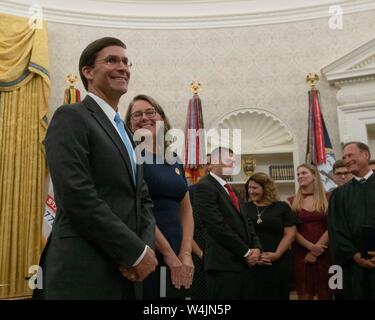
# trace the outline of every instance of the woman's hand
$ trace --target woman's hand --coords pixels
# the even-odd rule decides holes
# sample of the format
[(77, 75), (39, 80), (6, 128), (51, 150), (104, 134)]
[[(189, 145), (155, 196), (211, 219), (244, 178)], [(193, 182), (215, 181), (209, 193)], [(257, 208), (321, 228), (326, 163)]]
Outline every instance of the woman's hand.
[(261, 253), (259, 249), (257, 248), (253, 248), (255, 249), (250, 249), (250, 253), (248, 255), (245, 259), (249, 267), (255, 266), (259, 261)]
[(325, 249), (329, 248), (325, 245), (320, 244), (316, 243), (318, 244), (313, 244), (310, 248), (310, 252), (316, 257), (320, 256), (325, 250)]
[(311, 253), (313, 252), (308, 252), (305, 257), (304, 259), (305, 263), (315, 263), (317, 261), (317, 257), (316, 256)]
[(276, 261), (281, 258), (280, 257), (279, 254), (278, 254), (274, 252), (263, 252), (260, 257), (260, 263), (258, 264), (265, 265), (272, 265), (272, 262)]
[(183, 266), (182, 268), (183, 270), (183, 281), (182, 285), (187, 289), (189, 289), (192, 283), (193, 278), (194, 274), (194, 266), (192, 258), (193, 257), (189, 254), (181, 254), (180, 253), (179, 258)]
[(171, 281), (174, 287), (178, 289), (180, 289), (184, 282), (183, 279), (183, 264), (175, 254), (174, 252), (164, 255), (164, 261), (170, 270), (171, 276)]

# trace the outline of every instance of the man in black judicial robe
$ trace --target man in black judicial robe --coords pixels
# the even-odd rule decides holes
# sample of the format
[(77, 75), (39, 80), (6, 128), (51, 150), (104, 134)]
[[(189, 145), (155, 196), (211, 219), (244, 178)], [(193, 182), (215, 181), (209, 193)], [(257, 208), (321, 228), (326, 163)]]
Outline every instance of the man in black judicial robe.
[(370, 250), (369, 241), (365, 236), (363, 227), (366, 226), (370, 228), (370, 237), (373, 237), (375, 232), (375, 176), (369, 166), (370, 152), (368, 146), (360, 142), (351, 142), (344, 145), (343, 152), (343, 160), (347, 168), (354, 176), (352, 180), (344, 185), (334, 190), (330, 198), (328, 212), (328, 228), (330, 241), (330, 245), (335, 263), (339, 265), (343, 268), (343, 286), (342, 295), (344, 299), (375, 299), (375, 252), (367, 252)]

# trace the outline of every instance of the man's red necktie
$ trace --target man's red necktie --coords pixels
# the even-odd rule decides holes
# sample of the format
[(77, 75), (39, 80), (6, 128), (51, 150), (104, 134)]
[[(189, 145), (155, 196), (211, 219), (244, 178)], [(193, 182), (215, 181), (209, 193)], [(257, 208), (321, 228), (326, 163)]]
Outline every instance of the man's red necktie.
[(224, 187), (228, 190), (229, 194), (230, 197), (232, 201), (238, 212), (240, 212), (239, 200), (238, 199), (231, 185), (229, 184), (225, 184)]

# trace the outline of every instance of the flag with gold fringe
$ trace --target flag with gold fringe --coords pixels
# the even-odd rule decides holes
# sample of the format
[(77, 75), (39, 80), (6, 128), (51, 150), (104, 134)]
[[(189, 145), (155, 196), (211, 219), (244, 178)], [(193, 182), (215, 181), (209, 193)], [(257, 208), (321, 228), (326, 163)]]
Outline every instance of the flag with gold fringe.
[(80, 101), (80, 91), (73, 86), (71, 86), (65, 90), (64, 101), (65, 104), (72, 104), (77, 102)]
[(206, 149), (205, 140), (204, 125), (201, 100), (198, 94), (201, 90), (201, 85), (197, 82), (193, 82), (191, 85), (191, 89), (193, 93), (193, 97), (189, 101), (185, 130), (185, 151), (184, 155), (185, 173), (187, 179), (190, 184), (196, 183), (203, 174), (204, 176), (204, 171), (202, 165), (206, 163)]
[(306, 162), (313, 164), (317, 167), (326, 191), (330, 191), (336, 187), (337, 187), (333, 179), (333, 166), (335, 159), (331, 142), (324, 120), (321, 107), (319, 91), (315, 87), (315, 85), (319, 79), (318, 75), (314, 74), (310, 74), (306, 77), (306, 81), (310, 83), (312, 89), (308, 92), (309, 102), (308, 129), (308, 133), (306, 157)]
[[(43, 238), (44, 242), (46, 242), (51, 232), (54, 220), (56, 215), (57, 209), (54, 197), (53, 185), (50, 176), (48, 179), (48, 192), (45, 207), (43, 223), (43, 230), (42, 228)], [(74, 85), (78, 80), (77, 76), (70, 74), (65, 78), (69, 86), (65, 91), (64, 96), (64, 104), (73, 104), (80, 101), (80, 90), (76, 89)]]

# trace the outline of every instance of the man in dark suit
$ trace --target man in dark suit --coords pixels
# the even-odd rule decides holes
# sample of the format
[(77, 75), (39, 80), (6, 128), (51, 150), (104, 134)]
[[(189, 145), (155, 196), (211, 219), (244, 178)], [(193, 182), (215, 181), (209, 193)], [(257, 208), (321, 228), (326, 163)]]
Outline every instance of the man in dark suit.
[(135, 282), (140, 282), (156, 269), (157, 261), (153, 250), (154, 242), (155, 221), (152, 212), (152, 203), (142, 176), (142, 168), (136, 164), (130, 133), (125, 129), (117, 111), (120, 97), (127, 92), (131, 66), (126, 55), (124, 42), (114, 38), (101, 38), (88, 45), (81, 54), (79, 65), (81, 78), (88, 94), (81, 103), (61, 106), (55, 113), (49, 126), (45, 142), (47, 159), (53, 184), (58, 209), (52, 232), (41, 258), (41, 264), (43, 272), (43, 287), (41, 297), (47, 299), (135, 299)]
[(194, 209), (201, 218), (207, 233), (206, 245), (204, 252), (204, 268), (206, 273), (209, 299), (252, 299), (252, 274), (250, 268), (256, 264), (260, 255), (261, 245), (252, 225), (246, 218), (237, 195), (227, 181), (233, 170), (235, 160), (232, 150), (220, 147), (214, 150), (211, 155), (210, 173), (199, 181), (196, 189), (194, 203)]

